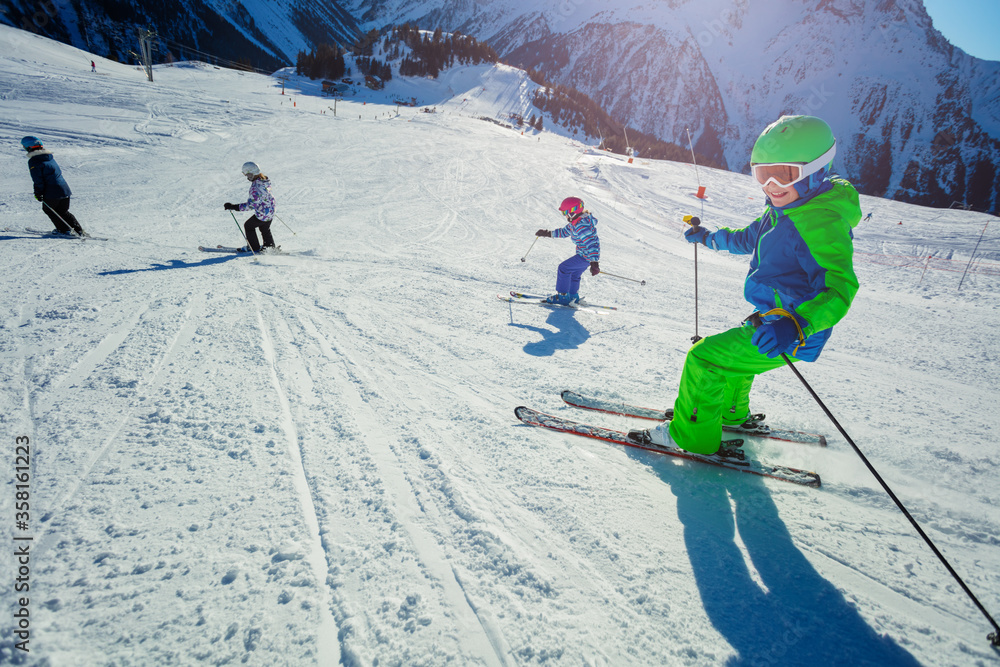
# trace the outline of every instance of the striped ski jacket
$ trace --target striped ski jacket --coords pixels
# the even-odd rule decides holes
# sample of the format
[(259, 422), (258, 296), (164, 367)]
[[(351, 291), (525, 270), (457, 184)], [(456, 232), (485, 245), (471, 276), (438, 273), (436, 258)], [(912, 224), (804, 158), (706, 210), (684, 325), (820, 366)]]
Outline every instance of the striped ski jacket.
[(577, 254), (589, 262), (600, 261), (600, 243), (596, 228), (597, 220), (589, 212), (585, 212), (581, 217), (561, 228), (552, 231), (552, 238), (565, 238), (570, 237), (576, 243)]

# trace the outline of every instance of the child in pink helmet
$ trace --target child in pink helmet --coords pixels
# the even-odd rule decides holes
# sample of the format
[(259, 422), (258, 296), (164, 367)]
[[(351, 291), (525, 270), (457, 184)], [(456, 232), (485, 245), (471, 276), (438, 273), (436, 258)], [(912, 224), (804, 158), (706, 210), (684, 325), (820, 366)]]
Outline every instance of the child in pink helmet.
[(589, 267), (591, 274), (595, 276), (599, 274), (600, 243), (596, 228), (597, 220), (590, 212), (585, 210), (583, 201), (576, 197), (568, 197), (559, 205), (559, 210), (569, 223), (563, 227), (552, 231), (540, 229), (536, 232), (536, 236), (557, 238), (572, 238), (576, 245), (576, 254), (559, 265), (556, 284), (557, 293), (547, 298), (547, 302), (560, 305), (571, 305), (580, 301), (579, 286), (583, 272)]

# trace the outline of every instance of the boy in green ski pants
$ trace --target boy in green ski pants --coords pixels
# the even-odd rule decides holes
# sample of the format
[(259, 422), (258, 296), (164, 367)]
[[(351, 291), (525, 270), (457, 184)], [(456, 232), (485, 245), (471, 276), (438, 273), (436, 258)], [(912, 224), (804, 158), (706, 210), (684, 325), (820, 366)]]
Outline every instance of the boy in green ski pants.
[(697, 225), (684, 232), (687, 240), (713, 249), (752, 255), (743, 295), (760, 313), (759, 327), (750, 323), (700, 340), (688, 351), (671, 420), (647, 431), (633, 431), (628, 436), (641, 443), (667, 444), (700, 454), (726, 453), (720, 449), (723, 425), (740, 425), (749, 419), (749, 394), (754, 376), (783, 365), (782, 353), (794, 361), (816, 361), (837, 322), (845, 316), (859, 287), (853, 268), (853, 229), (861, 220), (858, 193), (848, 181), (832, 176), (830, 169), (837, 143), (828, 124), (813, 116), (783, 116), (764, 130), (752, 149), (751, 170), (769, 200), (763, 214), (746, 228), (709, 231)]

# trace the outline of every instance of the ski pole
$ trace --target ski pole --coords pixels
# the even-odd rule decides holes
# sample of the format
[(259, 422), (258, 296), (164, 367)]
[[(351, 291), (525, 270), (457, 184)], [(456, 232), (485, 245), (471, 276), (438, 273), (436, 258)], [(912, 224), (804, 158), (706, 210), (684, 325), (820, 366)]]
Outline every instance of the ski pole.
[(534, 240), (528, 250), (525, 254), (521, 259), (521, 262), (525, 262), (527, 256), (530, 252), (534, 245), (540, 237), (536, 236)]
[(283, 222), (285, 221), (275, 214), (274, 218), (275, 217), (279, 219), (285, 227), (289, 229), (292, 233), (292, 234), (297, 236), (297, 233), (288, 226), (286, 222)]
[[(695, 292), (694, 296), (695, 306), (695, 334), (691, 339), (692, 343), (695, 343), (701, 339), (698, 330), (698, 249), (697, 242), (694, 246), (694, 272), (695, 278), (694, 282)], [(696, 216), (685, 215), (682, 220), (694, 227), (700, 226), (700, 218)]]
[(638, 280), (621, 276), (601, 270), (599, 274), (613, 277), (633, 282), (637, 282), (641, 285), (645, 285), (647, 281), (643, 280)]
[[(781, 357), (807, 390), (824, 412), (890, 497), (917, 532), (980, 611), (994, 628), (996, 632), (990, 633), (987, 637), (993, 647), (1000, 647), (1000, 627), (971, 590), (962, 579), (902, 503), (856, 444), (787, 356), (782, 352)], [(748, 319), (755, 329), (763, 323), (759, 313), (754, 313)]]
[(959, 284), (958, 289), (960, 290), (962, 285), (971, 265), (982, 239), (985, 234), (987, 228), (991, 221), (988, 221), (984, 227), (979, 238), (975, 247), (971, 255), (968, 263)]
[[(47, 202), (43, 200), (43, 205), (53, 212), (59, 219), (65, 225), (72, 231), (75, 233), (75, 231), (57, 211)], [(78, 236), (83, 236), (82, 234)]]
[(246, 242), (248, 247), (253, 255), (256, 256), (257, 253), (253, 251), (252, 247), (251, 247), (247, 238), (235, 217), (235, 214), (230, 210), (231, 215), (241, 235)]

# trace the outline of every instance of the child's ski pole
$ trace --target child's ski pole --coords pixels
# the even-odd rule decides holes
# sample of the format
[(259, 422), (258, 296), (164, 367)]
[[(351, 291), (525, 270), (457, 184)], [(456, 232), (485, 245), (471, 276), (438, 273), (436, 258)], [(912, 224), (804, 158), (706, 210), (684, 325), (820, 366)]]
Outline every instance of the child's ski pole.
[(291, 231), (293, 235), (297, 235), (297, 233), (290, 227), (284, 222), (285, 221), (275, 214), (274, 218), (275, 217), (281, 221), (283, 225)]
[[(694, 244), (694, 272), (695, 278), (694, 282), (695, 314), (695, 334), (692, 338), (692, 343), (696, 343), (701, 338), (698, 332), (698, 265), (697, 250), (698, 244)], [(694, 227), (700, 226), (700, 218), (696, 216), (685, 215), (682, 220)]]
[(525, 262), (527, 256), (530, 252), (534, 245), (537, 241), (539, 237), (537, 235), (528, 250), (525, 254), (521, 259), (521, 262)]
[(601, 270), (599, 273), (601, 275), (605, 275), (633, 282), (637, 282), (644, 286), (647, 282), (644, 280), (637, 280), (632, 278), (628, 278)]
[(235, 217), (235, 214), (230, 210), (231, 215), (241, 235), (247, 243), (247, 246), (250, 250), (252, 254), (256, 256), (257, 253), (253, 251), (253, 250), (249, 243), (247, 238)]

